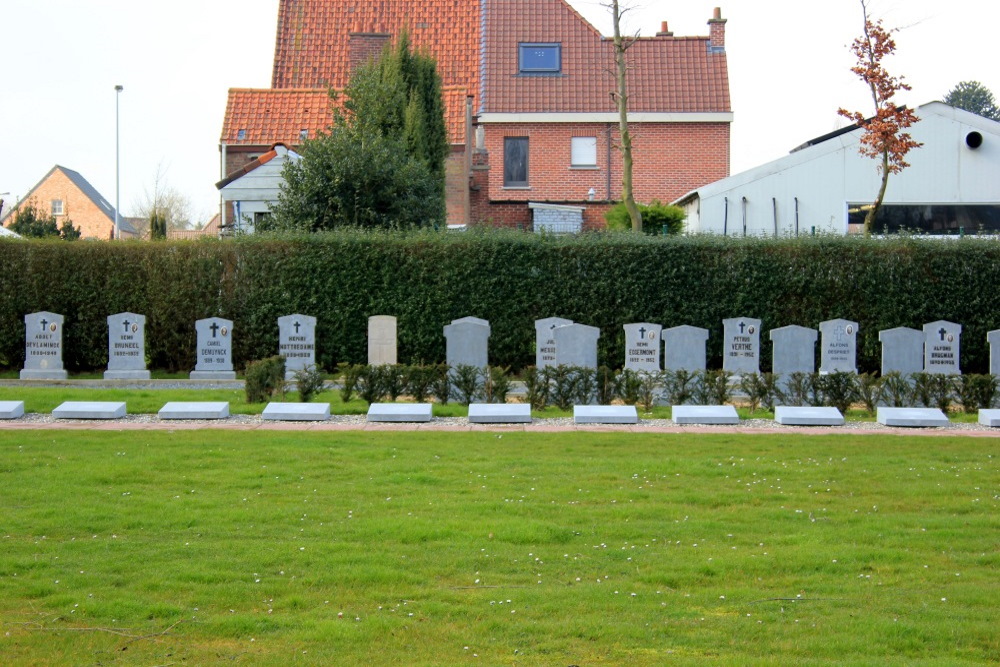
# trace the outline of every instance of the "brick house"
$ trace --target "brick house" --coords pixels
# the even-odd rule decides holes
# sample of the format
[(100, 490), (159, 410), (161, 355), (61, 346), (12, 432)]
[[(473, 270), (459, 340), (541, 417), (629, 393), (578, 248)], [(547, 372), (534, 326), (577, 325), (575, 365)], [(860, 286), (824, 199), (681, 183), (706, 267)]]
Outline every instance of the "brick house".
[[(14, 221), (17, 209), (29, 202), (43, 214), (52, 214), (60, 227), (67, 218), (81, 233), (81, 238), (109, 240), (114, 238), (115, 209), (82, 175), (74, 171), (56, 164), (15, 206), (7, 210), (0, 222), (5, 227)], [(137, 230), (123, 215), (119, 220), (120, 238), (137, 238)]]
[[(603, 225), (603, 213), (620, 195), (621, 172), (614, 90), (612, 44), (564, 0), (383, 0), (377, 3), (355, 3), (342, 0), (280, 0), (271, 89), (230, 89), (220, 145), (223, 178), (264, 154), (276, 141), (295, 148), (331, 123), (333, 109), (327, 90), (344, 88), (354, 68), (378, 52), (406, 27), (414, 47), (427, 50), (436, 58), (443, 85), (452, 154), (447, 165), (448, 222), (526, 226), (552, 214), (592, 227)], [(725, 45), (725, 20), (716, 8), (706, 37), (674, 37), (665, 22), (657, 36), (638, 39), (629, 50), (630, 129), (633, 133), (636, 199), (672, 201), (691, 189), (728, 175), (731, 113)]]

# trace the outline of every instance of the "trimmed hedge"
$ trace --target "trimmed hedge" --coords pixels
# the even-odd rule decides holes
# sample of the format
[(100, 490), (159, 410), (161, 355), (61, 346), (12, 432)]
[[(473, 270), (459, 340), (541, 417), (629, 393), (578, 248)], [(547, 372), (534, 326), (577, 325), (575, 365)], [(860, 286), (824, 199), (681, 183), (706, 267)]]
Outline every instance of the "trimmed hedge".
[(491, 321), (490, 362), (518, 370), (534, 362), (534, 319), (555, 315), (602, 328), (598, 362), (615, 368), (624, 364), (624, 323), (650, 321), (669, 327), (687, 323), (710, 329), (708, 367), (721, 367), (722, 318), (744, 316), (762, 319), (762, 370), (770, 370), (768, 330), (793, 323), (816, 328), (823, 319), (844, 318), (859, 321), (858, 370), (878, 370), (880, 358), (879, 330), (900, 326), (919, 327), (940, 318), (962, 324), (962, 369), (966, 372), (988, 372), (987, 332), (1000, 326), (1000, 241), (989, 239), (850, 238), (746, 239), (603, 234), (557, 237), (491, 230), (460, 233), (397, 233), (348, 231), (299, 237), (251, 237), (225, 241), (117, 243), (0, 240), (0, 367), (19, 369), (24, 359), (24, 314), (45, 309), (65, 315), (64, 362), (70, 372), (107, 367), (107, 316), (127, 310), (147, 316), (146, 348), (151, 368), (187, 371), (195, 365), (195, 320), (215, 315), (234, 320), (234, 362), (237, 368), (277, 352), (277, 317), (297, 312), (317, 317), (317, 364), (327, 368), (367, 361), (367, 316), (392, 313), (398, 318), (401, 363), (434, 363), (444, 360), (443, 326), (454, 319), (474, 315)]

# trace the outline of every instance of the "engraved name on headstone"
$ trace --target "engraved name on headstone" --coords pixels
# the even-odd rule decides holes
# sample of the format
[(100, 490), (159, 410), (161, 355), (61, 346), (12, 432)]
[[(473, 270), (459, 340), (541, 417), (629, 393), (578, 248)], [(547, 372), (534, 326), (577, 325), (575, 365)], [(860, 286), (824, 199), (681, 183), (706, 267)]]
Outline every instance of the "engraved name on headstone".
[(197, 343), (196, 366), (190, 375), (190, 379), (235, 379), (236, 375), (233, 369), (232, 352), (233, 322), (229, 320), (217, 317), (201, 319), (196, 322)]
[(556, 342), (552, 331), (557, 327), (573, 324), (572, 320), (554, 317), (535, 320), (536, 338), (536, 367), (540, 369), (544, 367), (556, 365)]
[(857, 373), (856, 360), (856, 344), (858, 329), (858, 323), (844, 319), (835, 319), (820, 323), (819, 328), (821, 333), (820, 372), (825, 373), (844, 372)]
[(20, 379), (66, 379), (68, 375), (63, 365), (63, 316), (50, 312), (44, 311), (25, 315), (25, 366), (20, 372)]
[(149, 379), (151, 373), (147, 370), (145, 356), (145, 315), (127, 312), (109, 316), (107, 320), (109, 336), (108, 343), (108, 367), (104, 374), (104, 379)]
[(661, 339), (662, 325), (646, 323), (623, 324), (625, 335), (625, 368), (631, 370), (653, 372), (661, 370)]
[(924, 372), (935, 374), (949, 374), (960, 375), (960, 341), (962, 326), (951, 322), (941, 320), (923, 325), (924, 341)]
[(293, 314), (278, 318), (279, 336), (278, 354), (285, 357), (286, 379), (292, 379), (296, 371), (315, 365), (316, 346), (315, 341), (316, 317), (299, 314)]
[(738, 375), (746, 373), (759, 373), (760, 331), (761, 320), (752, 318), (732, 318), (723, 320), (724, 333), (723, 338), (723, 369)]

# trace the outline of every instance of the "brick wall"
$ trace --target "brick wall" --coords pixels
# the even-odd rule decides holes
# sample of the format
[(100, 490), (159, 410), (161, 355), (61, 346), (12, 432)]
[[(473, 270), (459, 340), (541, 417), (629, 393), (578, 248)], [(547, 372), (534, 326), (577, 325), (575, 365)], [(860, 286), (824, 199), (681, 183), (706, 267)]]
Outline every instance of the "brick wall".
[[(31, 193), (30, 198), (21, 205), (26, 205), (31, 201), (45, 217), (52, 212), (52, 200), (61, 200), (63, 204), (63, 214), (56, 216), (57, 225), (61, 226), (67, 218), (81, 231), (81, 238), (108, 240), (112, 238), (114, 228), (113, 213), (110, 218), (108, 212), (104, 211), (79, 190), (77, 186), (61, 171), (57, 169)], [(15, 213), (4, 222), (8, 225), (14, 221)]]
[[(621, 193), (621, 160), (617, 124), (489, 124), (485, 132), (485, 147), (492, 158), (488, 189), (490, 203), (501, 201), (588, 203), (588, 190), (594, 187), (596, 200), (619, 200)], [(729, 146), (730, 128), (728, 123), (657, 123), (659, 124), (632, 124), (634, 189), (637, 200), (645, 203), (655, 198), (667, 204), (696, 188), (729, 175)], [(503, 188), (503, 150), (505, 137), (529, 137), (528, 188)], [(571, 168), (571, 137), (597, 137), (597, 168)], [(610, 141), (610, 171), (608, 155)]]

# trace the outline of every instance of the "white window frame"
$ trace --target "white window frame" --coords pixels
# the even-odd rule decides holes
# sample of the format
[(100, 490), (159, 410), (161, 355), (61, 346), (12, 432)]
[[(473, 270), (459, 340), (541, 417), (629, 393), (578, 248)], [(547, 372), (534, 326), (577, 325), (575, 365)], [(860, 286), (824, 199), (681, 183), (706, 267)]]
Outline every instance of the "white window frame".
[(570, 168), (597, 168), (597, 136), (575, 136), (571, 138), (571, 155)]
[(60, 216), (64, 215), (65, 206), (64, 205), (64, 201), (61, 199), (52, 199), (51, 202), (51, 211), (53, 216)]

